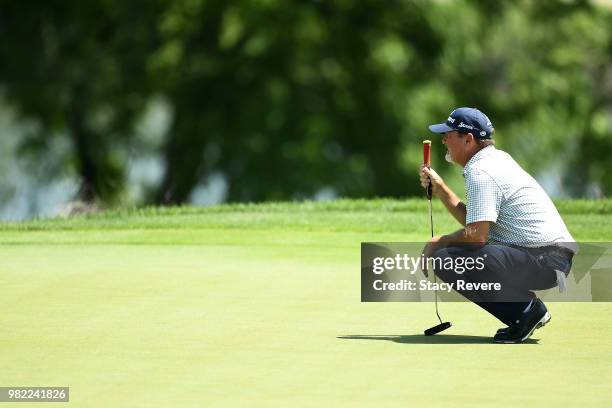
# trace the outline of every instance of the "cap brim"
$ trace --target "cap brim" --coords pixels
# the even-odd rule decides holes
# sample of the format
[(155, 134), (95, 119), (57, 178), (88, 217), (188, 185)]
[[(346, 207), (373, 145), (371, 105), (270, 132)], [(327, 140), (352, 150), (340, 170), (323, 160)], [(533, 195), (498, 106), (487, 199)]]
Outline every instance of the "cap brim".
[(455, 130), (447, 125), (446, 123), (442, 123), (438, 124), (430, 125), (429, 128), (430, 131), (436, 133), (440, 133), (440, 134), (448, 132)]

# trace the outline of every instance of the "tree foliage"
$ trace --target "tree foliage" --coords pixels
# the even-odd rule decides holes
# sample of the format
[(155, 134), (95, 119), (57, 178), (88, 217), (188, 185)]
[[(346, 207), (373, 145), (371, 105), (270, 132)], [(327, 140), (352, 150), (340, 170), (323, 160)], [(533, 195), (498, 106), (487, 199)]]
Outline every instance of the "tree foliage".
[[(607, 156), (612, 147), (612, 29), (611, 11), (583, 1), (452, 1), (448, 2), (352, 0), (310, 1), (206, 1), (190, 0), (127, 2), (99, 1), (4, 2), (0, 19), (1, 48), (0, 83), (8, 101), (18, 108), (23, 116), (36, 119), (40, 127), (22, 143), (25, 152), (43, 155), (49, 138), (66, 138), (71, 142), (72, 155), (58, 159), (70, 164), (83, 183), (82, 198), (112, 200), (125, 189), (127, 152), (137, 144), (134, 128), (151, 98), (163, 96), (175, 112), (159, 152), (165, 167), (159, 186), (147, 200), (163, 203), (186, 202), (195, 186), (213, 174), (223, 174), (228, 183), (229, 201), (275, 200), (308, 197), (327, 186), (339, 195), (356, 197), (420, 195), (416, 176), (422, 139), (428, 137), (426, 125), (444, 119), (454, 106), (475, 106), (488, 113), (495, 125), (498, 144), (536, 174), (553, 169), (567, 195), (608, 194), (612, 188), (612, 170)], [(438, 164), (445, 152), (435, 149)]]

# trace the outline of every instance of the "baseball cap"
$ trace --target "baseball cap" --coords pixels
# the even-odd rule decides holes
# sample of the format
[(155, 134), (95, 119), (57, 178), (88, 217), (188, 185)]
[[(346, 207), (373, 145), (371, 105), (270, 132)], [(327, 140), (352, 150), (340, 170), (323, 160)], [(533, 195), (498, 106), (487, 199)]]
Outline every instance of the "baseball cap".
[(487, 116), (479, 110), (475, 108), (466, 107), (462, 107), (454, 110), (449, 116), (445, 123), (435, 124), (429, 126), (429, 130), (435, 133), (443, 133), (456, 130), (462, 133), (472, 133), (477, 139), (491, 139), (494, 129), (491, 122)]

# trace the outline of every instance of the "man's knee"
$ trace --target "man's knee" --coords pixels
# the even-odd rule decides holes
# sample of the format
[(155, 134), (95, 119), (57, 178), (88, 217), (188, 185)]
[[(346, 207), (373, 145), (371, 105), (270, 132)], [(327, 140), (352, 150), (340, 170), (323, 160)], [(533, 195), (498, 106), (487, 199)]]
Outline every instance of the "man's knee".
[(436, 250), (430, 258), (430, 262), (433, 270), (436, 275), (445, 282), (450, 282), (456, 280), (455, 274), (453, 269), (447, 267), (452, 263), (444, 261), (452, 258), (448, 247), (447, 247)]
[(469, 269), (466, 265), (466, 259), (474, 256), (474, 253), (469, 251), (470, 250), (463, 246), (448, 246), (435, 251), (431, 258), (432, 268), (437, 276), (446, 282), (454, 282), (460, 277)]
[(448, 257), (449, 255), (449, 249), (448, 247), (444, 247), (437, 250), (436, 250), (432, 256), (434, 258), (441, 258)]

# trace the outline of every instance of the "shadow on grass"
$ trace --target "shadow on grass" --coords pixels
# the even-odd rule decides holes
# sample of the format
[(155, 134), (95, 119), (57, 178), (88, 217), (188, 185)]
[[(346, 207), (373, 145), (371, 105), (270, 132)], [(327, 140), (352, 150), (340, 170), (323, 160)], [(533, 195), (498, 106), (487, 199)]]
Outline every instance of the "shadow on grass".
[[(381, 340), (404, 344), (494, 344), (491, 337), (460, 335), (440, 335), (436, 336), (414, 335), (343, 335), (336, 338), (340, 339), (361, 340)], [(522, 343), (525, 344), (538, 344), (539, 339), (529, 339)]]

